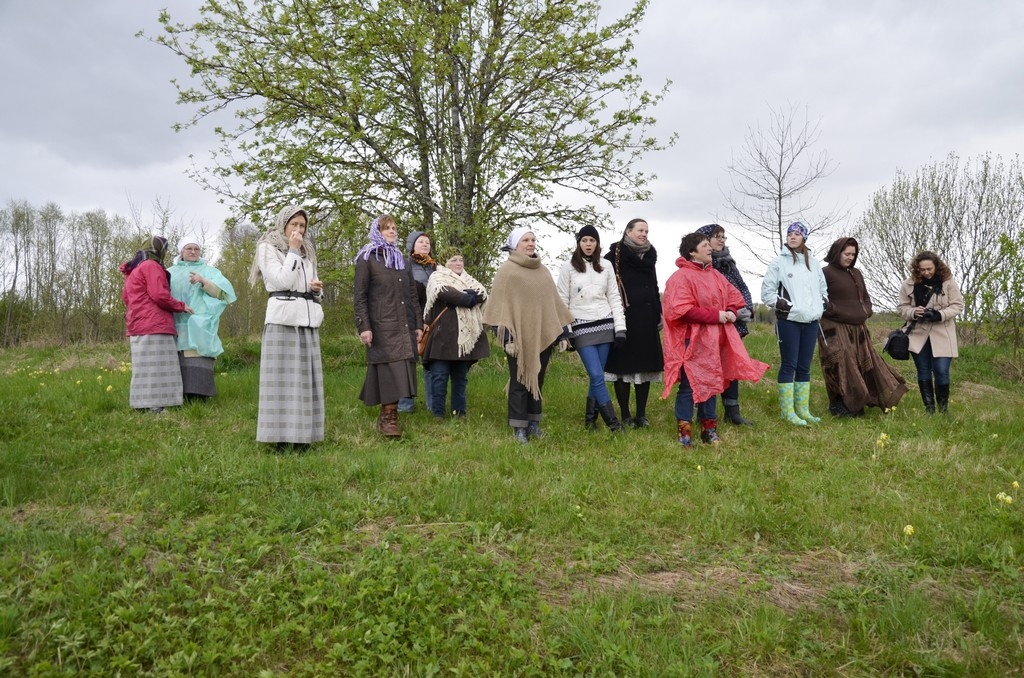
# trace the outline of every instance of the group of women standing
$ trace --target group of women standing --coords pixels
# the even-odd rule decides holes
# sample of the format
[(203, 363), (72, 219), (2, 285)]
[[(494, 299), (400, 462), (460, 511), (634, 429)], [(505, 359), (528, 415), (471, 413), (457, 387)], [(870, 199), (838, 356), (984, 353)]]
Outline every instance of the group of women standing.
[[(509, 372), (506, 409), (515, 440), (523, 443), (542, 435), (542, 390), (549, 361), (555, 346), (576, 350), (588, 377), (583, 426), (593, 431), (599, 416), (611, 431), (649, 426), (646, 410), (651, 384), (664, 378), (663, 399), (678, 384), (675, 407), (679, 443), (690, 447), (695, 408), (703, 442), (718, 444), (716, 398), (721, 395), (727, 420), (738, 425), (753, 425), (740, 414), (738, 382), (759, 380), (769, 366), (749, 357), (742, 342), (754, 309), (750, 293), (727, 247), (725, 229), (712, 223), (682, 238), (675, 271), (660, 296), (647, 221), (633, 219), (603, 257), (598, 229), (585, 225), (576, 235), (576, 247), (555, 280), (538, 256), (536, 234), (526, 226), (512, 230), (503, 248), (509, 256), (496, 272), (490, 292), (466, 271), (461, 251), (449, 247), (435, 257), (429, 233), (412, 231), (402, 252), (395, 218), (383, 214), (370, 223), (368, 241), (355, 258), (354, 322), (366, 351), (367, 371), (359, 397), (367, 406), (380, 406), (378, 428), (385, 437), (399, 437), (398, 412), (410, 410), (417, 391), (416, 364), (423, 359), (426, 408), (436, 417), (466, 417), (468, 372), (474, 363), (490, 355), (485, 329), (492, 329), (504, 351)], [(774, 313), (781, 360), (777, 378), (781, 417), (801, 427), (821, 420), (810, 412), (810, 370), (816, 345), (832, 416), (861, 417), (865, 407), (892, 408), (908, 390), (905, 381), (875, 350), (866, 323), (874, 309), (857, 262), (860, 244), (849, 236), (834, 241), (821, 266), (812, 261), (806, 224), (795, 222), (788, 227), (784, 251), (767, 267), (760, 298)], [(199, 239), (185, 236), (169, 272), (163, 266), (168, 241), (157, 236), (122, 267), (133, 370), (130, 406), (158, 412), (187, 398), (215, 396), (213, 363), (223, 349), (217, 333), (221, 312), (236, 299), (230, 281), (202, 259)], [(248, 282), (263, 280), (268, 296), (261, 352), (257, 441), (283, 446), (306, 446), (324, 438), (324, 398), (319, 336), (323, 287), (316, 270), (316, 253), (307, 235), (308, 215), (300, 206), (288, 206), (258, 242)], [(913, 258), (897, 311), (906, 321), (922, 400), (928, 413), (948, 410), (951, 360), (958, 355), (954, 320), (965, 304), (949, 268), (935, 253), (924, 251)], [(620, 416), (605, 382), (612, 381)]]
[(169, 270), (163, 266), (169, 244), (165, 238), (156, 236), (129, 261), (119, 267), (125, 278), (122, 294), (126, 307), (126, 330), (129, 340), (133, 367), (129, 401), (131, 408), (160, 413), (167, 407), (181, 405), (185, 399), (203, 399), (217, 394), (214, 376), (214, 360), (224, 351), (218, 333), (220, 317), (227, 305), (236, 300), (233, 287), (220, 271), (203, 260), (200, 240), (193, 236), (185, 236), (178, 243), (178, 254)]
[[(866, 322), (873, 313), (872, 303), (861, 272), (856, 267), (860, 244), (852, 237), (837, 238), (825, 258), (825, 268), (812, 264), (806, 244), (808, 228), (797, 221), (788, 227), (785, 251), (771, 263), (762, 285), (762, 301), (777, 313), (776, 327), (782, 360), (779, 372), (779, 399), (782, 417), (800, 426), (821, 421), (810, 413), (808, 404), (810, 365), (817, 344), (831, 414), (838, 417), (861, 417), (866, 406), (888, 409), (895, 406), (908, 390), (904, 380), (874, 349)], [(897, 311), (909, 324), (910, 350), (917, 368), (919, 389), (927, 414), (947, 410), (949, 394), (949, 367), (958, 350), (954, 320), (964, 309), (964, 301), (948, 267), (932, 252), (924, 251), (912, 258), (909, 277), (901, 287)]]

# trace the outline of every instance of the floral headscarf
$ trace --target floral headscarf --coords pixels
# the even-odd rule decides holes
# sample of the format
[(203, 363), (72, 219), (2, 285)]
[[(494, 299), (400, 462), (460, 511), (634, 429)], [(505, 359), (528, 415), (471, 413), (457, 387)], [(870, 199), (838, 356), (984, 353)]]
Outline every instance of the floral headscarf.
[(358, 252), (354, 261), (358, 261), (361, 256), (365, 261), (369, 259), (371, 252), (376, 252), (379, 259), (382, 253), (385, 266), (396, 270), (405, 270), (404, 258), (400, 249), (397, 245), (386, 241), (380, 231), (380, 223), (384, 215), (380, 215), (371, 222), (369, 229), (369, 243), (363, 246)]

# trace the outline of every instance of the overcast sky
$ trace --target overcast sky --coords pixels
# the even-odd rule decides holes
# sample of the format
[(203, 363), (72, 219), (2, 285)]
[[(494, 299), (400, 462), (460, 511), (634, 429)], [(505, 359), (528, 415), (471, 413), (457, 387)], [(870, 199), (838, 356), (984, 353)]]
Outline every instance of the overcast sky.
[[(644, 168), (659, 175), (651, 203), (621, 205), (611, 211), (618, 228), (635, 215), (647, 218), (661, 257), (662, 282), (672, 270), (680, 235), (712, 220), (729, 220), (721, 189), (730, 185), (726, 168), (750, 127), (767, 121), (768, 107), (805, 107), (820, 126), (819, 149), (827, 151), (838, 167), (822, 184), (821, 205), (844, 204), (855, 222), (873, 192), (890, 183), (898, 167), (910, 172), (953, 151), (964, 157), (990, 152), (1008, 159), (1024, 147), (1024, 1), (900, 0), (850, 2), (797, 0), (653, 0), (636, 46), (641, 72), (651, 90), (672, 79), (671, 93), (656, 113), (661, 134), (679, 133), (675, 147), (649, 157)], [(170, 126), (187, 118), (189, 110), (175, 104), (176, 92), (169, 79), (187, 77), (182, 63), (167, 50), (134, 36), (140, 29), (155, 35), (160, 8), (171, 5), (174, 17), (184, 19), (200, 4), (195, 0), (0, 0), (0, 83), (6, 95), (0, 116), (0, 200), (23, 199), (37, 206), (51, 201), (72, 212), (99, 208), (128, 216), (130, 201), (149, 215), (156, 200), (169, 205), (180, 223), (215, 228), (231, 213), (185, 175), (192, 154), (201, 162), (216, 142), (209, 128), (174, 133)], [(622, 12), (627, 0), (605, 0), (607, 15)], [(809, 244), (823, 254), (828, 243), (814, 243)]]

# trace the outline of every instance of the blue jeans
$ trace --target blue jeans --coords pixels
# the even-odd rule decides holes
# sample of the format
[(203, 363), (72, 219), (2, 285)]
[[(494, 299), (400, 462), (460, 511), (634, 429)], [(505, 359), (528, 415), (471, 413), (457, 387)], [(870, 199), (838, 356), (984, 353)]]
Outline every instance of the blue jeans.
[[(692, 421), (694, 410), (693, 392), (684, 368), (680, 368), (680, 380), (674, 406), (676, 420), (687, 421)], [(716, 398), (713, 396), (708, 400), (698, 404), (698, 414), (700, 419), (716, 419)]]
[(912, 354), (917, 372), (917, 381), (931, 382), (934, 373), (934, 384), (939, 385), (950, 385), (950, 372), (952, 357), (933, 357), (930, 339), (925, 342), (920, 352)]
[(819, 330), (819, 324), (816, 320), (810, 323), (801, 323), (779, 318), (776, 323), (776, 331), (780, 348), (781, 362), (777, 380), (778, 384), (796, 382), (808, 382)]
[[(431, 365), (430, 376), (432, 392), (430, 410), (436, 417), (444, 417), (449, 412), (453, 412), (458, 416), (465, 416), (467, 407), (467, 394), (468, 374), (473, 361), (452, 361), (432, 360)], [(451, 406), (449, 411), (445, 409), (449, 379), (451, 383)]]
[(602, 406), (606, 403), (610, 402), (611, 398), (604, 380), (604, 370), (612, 344), (606, 343), (581, 347), (577, 351), (588, 375), (589, 381), (588, 398), (592, 398), (597, 402), (598, 406)]
[[(423, 365), (424, 385), (424, 392), (425, 404), (428, 411), (432, 411), (432, 401), (433, 397), (432, 390), (432, 375), (427, 365)], [(399, 412), (410, 412), (414, 411), (416, 397), (401, 398), (398, 403)]]

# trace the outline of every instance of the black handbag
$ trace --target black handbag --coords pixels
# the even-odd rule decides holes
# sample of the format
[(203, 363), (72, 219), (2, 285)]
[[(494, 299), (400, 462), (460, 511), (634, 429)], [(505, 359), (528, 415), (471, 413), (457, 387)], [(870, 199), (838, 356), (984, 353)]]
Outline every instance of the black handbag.
[[(907, 322), (902, 328), (890, 332), (884, 345), (882, 350), (896, 360), (908, 360), (910, 356), (909, 345), (909, 334), (916, 325), (917, 320)], [(929, 291), (925, 298), (923, 305), (927, 304), (932, 295), (933, 289)]]
[(909, 348), (909, 333), (913, 328), (915, 323), (909, 323), (903, 327), (890, 332), (882, 350), (890, 355), (893, 359), (903, 361), (908, 360), (910, 355)]

